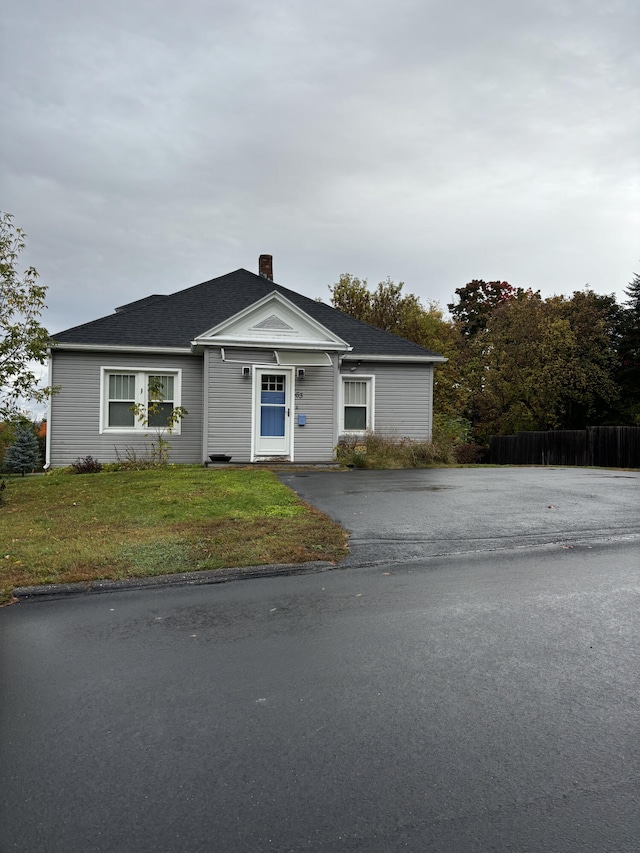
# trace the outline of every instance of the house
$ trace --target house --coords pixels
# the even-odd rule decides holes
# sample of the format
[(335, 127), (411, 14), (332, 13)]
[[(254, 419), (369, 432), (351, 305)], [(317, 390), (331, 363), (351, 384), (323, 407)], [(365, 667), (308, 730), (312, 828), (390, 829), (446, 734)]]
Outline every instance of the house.
[[(169, 295), (153, 295), (116, 308), (113, 314), (54, 335), (50, 351), (50, 383), (60, 389), (51, 399), (48, 415), (47, 464), (57, 468), (89, 454), (105, 463), (131, 451), (144, 452), (156, 430), (166, 427), (168, 410), (181, 405), (188, 413), (170, 434), (171, 460), (177, 463), (202, 463), (218, 453), (244, 463), (263, 461), (330, 462), (340, 436), (372, 432), (423, 441), (431, 438), (434, 364), (445, 361), (443, 356), (352, 318), (324, 304), (274, 283), (271, 255), (260, 256), (259, 275), (241, 269)], [(132, 405), (149, 406), (149, 383), (161, 389), (162, 403), (150, 413), (147, 424), (135, 418)]]

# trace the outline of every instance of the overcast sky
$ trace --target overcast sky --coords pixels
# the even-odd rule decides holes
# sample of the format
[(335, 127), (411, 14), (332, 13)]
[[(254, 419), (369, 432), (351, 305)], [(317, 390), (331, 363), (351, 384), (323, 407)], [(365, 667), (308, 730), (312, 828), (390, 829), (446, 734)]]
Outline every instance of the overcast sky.
[(586, 285), (624, 300), (623, 290), (640, 267), (640, 50), (640, 3), (636, 0), (185, 0), (22, 0), (4, 6), (2, 29), (2, 167), (0, 204), (29, 235), (28, 257), (49, 289), (45, 324), (52, 333), (112, 312), (114, 307), (152, 293), (169, 293), (241, 267), (256, 271), (259, 253), (273, 253), (276, 282), (329, 302), (328, 286), (346, 271), (375, 283), (389, 276), (425, 301), (451, 302), (456, 288), (477, 277), (566, 295)]

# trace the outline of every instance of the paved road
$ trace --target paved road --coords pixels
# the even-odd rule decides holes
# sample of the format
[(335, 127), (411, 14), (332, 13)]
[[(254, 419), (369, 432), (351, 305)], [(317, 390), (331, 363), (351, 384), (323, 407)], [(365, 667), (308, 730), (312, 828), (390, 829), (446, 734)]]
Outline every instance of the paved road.
[[(640, 560), (631, 517), (615, 510), (614, 489), (605, 502), (620, 524), (584, 540), (473, 551), (298, 577), (255, 580), (215, 586), (123, 592), (21, 604), (1, 610), (0, 850), (28, 853), (222, 851), (467, 851), (635, 853), (640, 843), (638, 788), (640, 765)], [(622, 480), (626, 506), (634, 506), (635, 492)], [(392, 504), (416, 499), (396, 491)]]

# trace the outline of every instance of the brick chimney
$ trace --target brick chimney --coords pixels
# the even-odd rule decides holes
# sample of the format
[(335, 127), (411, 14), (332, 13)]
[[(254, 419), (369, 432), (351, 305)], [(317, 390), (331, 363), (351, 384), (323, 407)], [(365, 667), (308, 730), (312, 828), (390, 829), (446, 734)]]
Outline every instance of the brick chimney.
[(273, 281), (273, 260), (272, 255), (264, 254), (259, 256), (259, 275), (269, 280)]

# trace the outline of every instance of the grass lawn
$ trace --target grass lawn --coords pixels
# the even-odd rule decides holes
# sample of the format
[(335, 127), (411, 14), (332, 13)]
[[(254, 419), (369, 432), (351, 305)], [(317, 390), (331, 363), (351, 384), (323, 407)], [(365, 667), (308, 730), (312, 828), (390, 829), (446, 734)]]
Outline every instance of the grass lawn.
[(130, 578), (204, 569), (317, 560), (336, 561), (347, 555), (345, 530), (302, 501), (267, 470), (237, 469), (211, 470), (193, 466), (170, 467), (138, 471), (120, 471), (91, 474), (61, 474), (7, 478), (0, 506), (0, 604), (10, 600), (13, 587), (50, 583)]

